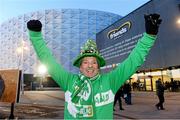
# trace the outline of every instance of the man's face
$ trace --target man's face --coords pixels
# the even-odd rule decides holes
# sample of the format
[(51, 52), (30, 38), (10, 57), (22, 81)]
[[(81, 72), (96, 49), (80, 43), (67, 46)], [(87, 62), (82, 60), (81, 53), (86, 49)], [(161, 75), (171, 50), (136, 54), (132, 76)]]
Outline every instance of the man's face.
[(94, 57), (84, 57), (82, 60), (80, 67), (80, 72), (86, 76), (87, 77), (93, 77), (98, 74), (99, 70), (97, 59)]

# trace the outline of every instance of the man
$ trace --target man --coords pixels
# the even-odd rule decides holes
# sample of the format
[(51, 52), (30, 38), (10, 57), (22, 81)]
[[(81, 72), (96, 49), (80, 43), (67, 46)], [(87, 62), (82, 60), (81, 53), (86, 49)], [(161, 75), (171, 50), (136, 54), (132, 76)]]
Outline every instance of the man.
[(127, 80), (123, 86), (124, 96), (125, 102), (127, 105), (131, 105), (132, 104), (131, 101), (131, 86), (129, 82)]
[(92, 40), (88, 40), (82, 49), (80, 54), (74, 61), (73, 65), (80, 69), (80, 74), (78, 75), (70, 73), (63, 69), (61, 65), (57, 63), (55, 59), (52, 55), (50, 51), (46, 46), (41, 33), (42, 23), (38, 20), (30, 20), (27, 24), (28, 30), (29, 28), (29, 33), (30, 39), (41, 62), (47, 66), (48, 72), (51, 76), (59, 85), (65, 93), (65, 102), (64, 119), (70, 119), (74, 118), (79, 119), (81, 118), (86, 119), (113, 119), (113, 108), (114, 96), (117, 91), (124, 82), (129, 79), (129, 78), (140, 66), (144, 61), (145, 57), (155, 41), (159, 26), (161, 22), (159, 14), (151, 14), (149, 15), (145, 15), (145, 20), (146, 32), (143, 37), (139, 41), (127, 59), (115, 69), (109, 73), (105, 74), (100, 74), (99, 69), (105, 65), (105, 60), (100, 54), (97, 49), (96, 43)]
[(119, 110), (124, 110), (123, 106), (122, 108), (122, 103), (121, 96), (122, 98), (124, 94), (123, 91), (123, 87), (120, 87), (118, 91), (116, 93), (114, 99), (114, 112), (115, 110), (115, 106), (118, 100), (119, 104)]
[(156, 82), (156, 93), (158, 97), (159, 101), (156, 105), (156, 108), (159, 110), (164, 110), (163, 104), (164, 102), (164, 92), (165, 88), (163, 84), (162, 83), (161, 79), (159, 78)]

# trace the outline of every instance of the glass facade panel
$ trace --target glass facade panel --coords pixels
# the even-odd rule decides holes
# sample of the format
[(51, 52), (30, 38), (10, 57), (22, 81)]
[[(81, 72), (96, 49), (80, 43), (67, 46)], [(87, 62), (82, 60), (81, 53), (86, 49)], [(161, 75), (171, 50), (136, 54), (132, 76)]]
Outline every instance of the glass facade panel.
[[(16, 18), (11, 19), (1, 24), (0, 31), (0, 55), (4, 57), (0, 57), (0, 69), (23, 69), (23, 73), (30, 74), (35, 74), (37, 68), (39, 63), (40, 63), (29, 40), (26, 25), (27, 22), (32, 19), (38, 19), (43, 23), (42, 33), (46, 42), (46, 43), (51, 50), (58, 62), (62, 64), (64, 68), (72, 72), (77, 73), (79, 70), (72, 66), (72, 63), (76, 56), (79, 54), (80, 48), (85, 42), (89, 38), (96, 40), (96, 34), (122, 17), (119, 15), (107, 12), (93, 10), (79, 9), (64, 9), (58, 10), (53, 9), (51, 10), (37, 11), (19, 16)], [(16, 48), (21, 48), (23, 51), (23, 53), (18, 53)]]

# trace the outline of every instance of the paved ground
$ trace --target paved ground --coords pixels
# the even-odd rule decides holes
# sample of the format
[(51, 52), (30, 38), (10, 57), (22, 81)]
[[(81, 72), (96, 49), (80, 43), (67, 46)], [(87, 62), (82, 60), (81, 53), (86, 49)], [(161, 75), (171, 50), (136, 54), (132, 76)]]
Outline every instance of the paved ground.
[(158, 100), (154, 92), (136, 92), (134, 93), (133, 94), (132, 101), (133, 101), (132, 105), (125, 105), (127, 104), (123, 103), (123, 108), (126, 110), (120, 111), (118, 109), (118, 105), (116, 105), (116, 110), (114, 113), (114, 118), (119, 118), (136, 119), (180, 119), (180, 93), (165, 93), (165, 105), (164, 103), (165, 110), (158, 110), (155, 108), (155, 104), (159, 101)]
[[(116, 106), (116, 110), (114, 113), (114, 118), (117, 119), (180, 119), (180, 91), (179, 93), (175, 93), (169, 92), (165, 93), (165, 99), (166, 97), (165, 106), (165, 110), (157, 110), (154, 105), (155, 105), (158, 100), (154, 92), (134, 92), (132, 95), (132, 105), (126, 105), (123, 100), (123, 108), (126, 110), (120, 111), (118, 108), (118, 103)], [(64, 103), (64, 96), (62, 91), (29, 91), (24, 93), (24, 95), (21, 95), (20, 102), (15, 104), (14, 117), (20, 119), (51, 119), (62, 119), (63, 117)], [(4, 103), (0, 103), (0, 118), (7, 118), (10, 114), (10, 104)]]

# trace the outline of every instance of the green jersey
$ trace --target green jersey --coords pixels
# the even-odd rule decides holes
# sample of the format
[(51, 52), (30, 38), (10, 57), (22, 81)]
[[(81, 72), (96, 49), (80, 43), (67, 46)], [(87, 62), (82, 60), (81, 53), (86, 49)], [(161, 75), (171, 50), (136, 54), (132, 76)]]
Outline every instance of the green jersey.
[[(86, 78), (85, 76), (71, 73), (65, 70), (55, 59), (50, 51), (47, 47), (43, 38), (41, 32), (29, 31), (30, 39), (41, 62), (47, 66), (48, 72), (51, 76), (57, 83), (62, 89), (65, 93), (65, 102), (64, 119), (72, 119), (74, 118), (79, 119), (83, 118), (84, 119), (113, 119), (113, 108), (114, 96), (117, 91), (124, 82), (130, 78), (133, 74), (143, 63), (147, 54), (154, 43), (156, 36), (152, 36), (144, 33), (143, 37), (139, 40), (136, 46), (132, 51), (128, 57), (112, 71), (108, 73), (100, 74), (92, 78)], [(76, 94), (75, 90), (81, 90)], [(74, 95), (75, 93), (75, 100), (72, 99)], [(81, 87), (81, 89), (77, 88)]]

